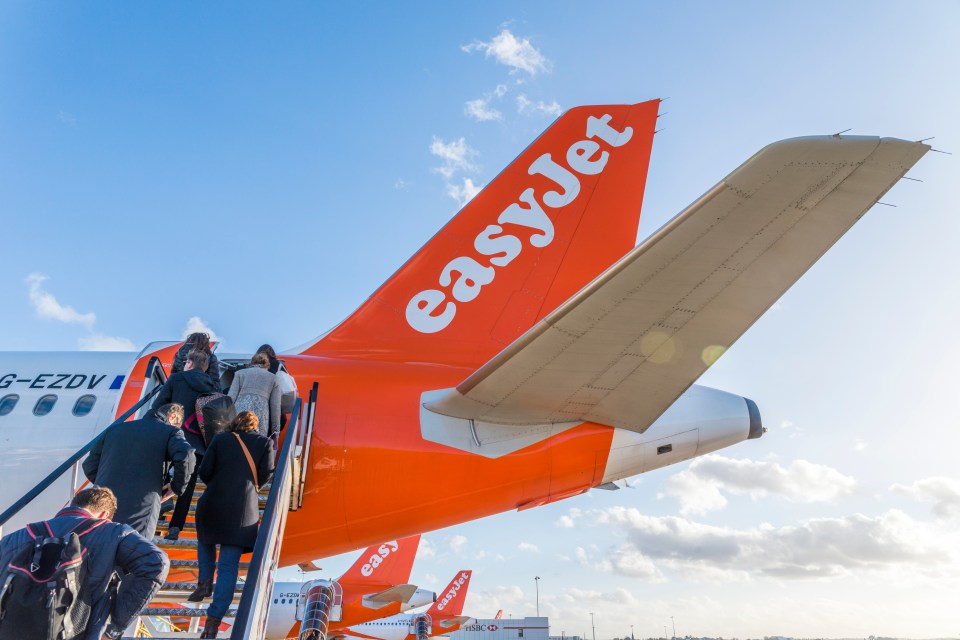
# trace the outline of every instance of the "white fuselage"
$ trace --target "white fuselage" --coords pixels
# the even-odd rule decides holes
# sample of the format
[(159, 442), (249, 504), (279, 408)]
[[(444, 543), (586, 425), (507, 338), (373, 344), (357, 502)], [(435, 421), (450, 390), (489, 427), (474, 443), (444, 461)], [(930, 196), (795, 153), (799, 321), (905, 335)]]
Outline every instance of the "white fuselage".
[[(0, 444), (3, 448), (0, 457), (0, 510), (5, 510), (72, 454), (88, 442), (113, 421), (121, 392), (136, 358), (136, 353), (104, 352), (0, 352), (0, 414)], [(3, 531), (12, 531), (30, 522), (50, 517), (70, 499), (73, 474), (69, 471), (44, 493), (5, 525)], [(53, 403), (48, 412), (42, 413), (52, 399)]]

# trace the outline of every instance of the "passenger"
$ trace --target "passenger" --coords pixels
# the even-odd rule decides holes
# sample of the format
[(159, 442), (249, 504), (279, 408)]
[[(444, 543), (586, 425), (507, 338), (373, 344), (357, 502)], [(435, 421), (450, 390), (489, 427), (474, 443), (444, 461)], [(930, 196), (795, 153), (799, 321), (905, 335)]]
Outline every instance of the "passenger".
[[(94, 486), (76, 493), (69, 507), (61, 510), (54, 518), (43, 523), (52, 537), (65, 536), (72, 531), (78, 532), (81, 549), (85, 550), (81, 575), (87, 575), (79, 590), (85, 604), (89, 604), (90, 614), (86, 621), (79, 620), (81, 627), (70, 637), (84, 640), (117, 639), (151, 600), (163, 584), (169, 569), (168, 559), (162, 551), (127, 525), (109, 522), (117, 507), (116, 499), (110, 489)], [(0, 542), (0, 567), (5, 568), (22, 549), (33, 545), (34, 536), (25, 527), (6, 536)], [(46, 602), (39, 602), (37, 616), (47, 616)], [(7, 577), (0, 568), (0, 580), (5, 584)]]
[(182, 372), (172, 374), (160, 391), (153, 405), (155, 409), (167, 403), (174, 402), (183, 406), (185, 414), (183, 428), (187, 442), (195, 449), (196, 466), (183, 492), (178, 497), (166, 537), (170, 540), (177, 540), (185, 524), (195, 487), (197, 474), (196, 470), (201, 462), (205, 446), (196, 418), (195, 409), (197, 399), (203, 395), (217, 390), (212, 381), (205, 373), (208, 363), (207, 355), (200, 351), (190, 351), (187, 356), (186, 363)]
[[(142, 419), (117, 424), (107, 429), (97, 441), (82, 466), (86, 476), (93, 483), (112, 490), (118, 500), (118, 508), (113, 518), (115, 522), (126, 524), (148, 539), (154, 539), (162, 501), (182, 493), (195, 469), (195, 458), (193, 449), (186, 441), (180, 427), (183, 420), (183, 407), (177, 404), (165, 404), (149, 416)], [(172, 462), (173, 478), (167, 486), (166, 469)]]
[(176, 353), (172, 367), (171, 373), (178, 373), (184, 370), (189, 352), (193, 350), (199, 351), (205, 353), (208, 358), (208, 366), (205, 371), (214, 383), (217, 391), (221, 391), (219, 364), (217, 357), (212, 351), (210, 347), (210, 338), (209, 334), (201, 332), (196, 332), (189, 335)]
[(256, 353), (262, 353), (266, 355), (269, 361), (269, 365), (268, 369), (270, 373), (277, 374), (279, 370), (280, 363), (272, 346), (268, 344), (263, 344), (257, 349)]
[[(256, 540), (260, 521), (258, 489), (270, 479), (274, 469), (274, 451), (270, 440), (258, 433), (258, 418), (252, 411), (243, 411), (231, 424), (230, 431), (219, 434), (211, 441), (198, 474), (208, 487), (199, 500), (196, 513), (199, 571), (197, 588), (187, 599), (192, 602), (199, 602), (213, 594), (213, 599), (207, 611), (208, 615), (201, 638), (215, 638), (219, 625), (231, 602), (236, 588), (240, 555), (252, 551)], [(215, 568), (217, 576), (215, 590), (213, 584)], [(218, 558), (216, 545), (220, 545)]]
[(268, 371), (270, 365), (269, 358), (265, 353), (256, 353), (251, 360), (249, 367), (237, 371), (229, 390), (229, 395), (235, 402), (237, 411), (251, 411), (257, 416), (261, 435), (275, 437), (280, 428), (281, 392), (278, 377)]

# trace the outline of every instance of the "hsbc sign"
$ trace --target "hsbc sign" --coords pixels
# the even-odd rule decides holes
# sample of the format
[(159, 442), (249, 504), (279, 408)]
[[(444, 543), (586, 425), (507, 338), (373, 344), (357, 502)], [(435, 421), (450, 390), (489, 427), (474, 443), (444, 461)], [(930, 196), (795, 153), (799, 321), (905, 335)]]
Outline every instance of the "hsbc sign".
[(501, 628), (496, 624), (475, 624), (461, 627), (461, 630), (465, 631), (484, 632), (496, 632)]

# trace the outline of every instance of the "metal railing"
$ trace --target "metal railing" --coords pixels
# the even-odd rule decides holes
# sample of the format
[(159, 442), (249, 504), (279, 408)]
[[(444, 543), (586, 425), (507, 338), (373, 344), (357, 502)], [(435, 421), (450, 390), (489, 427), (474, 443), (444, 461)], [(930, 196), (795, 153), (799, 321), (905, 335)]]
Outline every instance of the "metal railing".
[(280, 550), (294, 483), (300, 480), (295, 477), (293, 452), (298, 448), (298, 440), (307, 423), (306, 414), (301, 414), (302, 400), (297, 397), (289, 424), (289, 429), (276, 461), (276, 467), (269, 494), (238, 607), (238, 611), (230, 635), (231, 640), (248, 640), (264, 638), (274, 578), (278, 565)]
[[(69, 470), (73, 469), (73, 482), (71, 486), (75, 488), (79, 477), (79, 465), (81, 460), (103, 436), (107, 429), (126, 420), (153, 398), (162, 386), (158, 385), (148, 393), (96, 436), (62, 463), (16, 502), (0, 515), (0, 528), (41, 494)], [(153, 357), (148, 364), (147, 373), (148, 378), (156, 375), (159, 358)], [(159, 368), (161, 375), (163, 374), (162, 364)]]

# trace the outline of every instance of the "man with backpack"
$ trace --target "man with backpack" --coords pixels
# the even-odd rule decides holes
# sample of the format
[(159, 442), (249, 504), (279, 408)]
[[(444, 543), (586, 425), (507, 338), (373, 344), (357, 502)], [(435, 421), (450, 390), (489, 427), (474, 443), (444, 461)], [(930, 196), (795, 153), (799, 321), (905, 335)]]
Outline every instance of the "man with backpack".
[(110, 489), (94, 486), (77, 493), (69, 506), (47, 521), (29, 525), (0, 539), (0, 640), (117, 640), (161, 587), (169, 569), (168, 559), (163, 552), (128, 526), (109, 521), (118, 506)]

